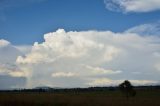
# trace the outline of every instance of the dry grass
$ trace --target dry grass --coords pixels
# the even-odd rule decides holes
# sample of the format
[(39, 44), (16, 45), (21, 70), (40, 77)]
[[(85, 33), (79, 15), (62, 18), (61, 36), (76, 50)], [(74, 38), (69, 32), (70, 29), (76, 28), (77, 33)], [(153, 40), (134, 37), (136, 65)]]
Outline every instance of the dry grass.
[(71, 92), (69, 93), (0, 93), (0, 106), (160, 106), (160, 90), (153, 90), (149, 91), (138, 91), (136, 97), (126, 100), (126, 98), (122, 96), (120, 92), (116, 91), (97, 92), (76, 93)]

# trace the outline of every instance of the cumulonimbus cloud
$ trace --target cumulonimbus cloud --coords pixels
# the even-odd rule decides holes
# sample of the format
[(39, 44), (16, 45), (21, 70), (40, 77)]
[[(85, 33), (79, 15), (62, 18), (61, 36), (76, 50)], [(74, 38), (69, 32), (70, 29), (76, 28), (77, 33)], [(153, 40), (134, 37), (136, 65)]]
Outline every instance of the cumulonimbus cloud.
[[(155, 84), (159, 83), (160, 68), (160, 39), (157, 33), (152, 34), (148, 32), (146, 37), (144, 29), (149, 27), (142, 27), (137, 26), (128, 30), (124, 32), (119, 33), (115, 33), (111, 31), (98, 31), (94, 30), (84, 31), (71, 31), (67, 32), (63, 29), (58, 29), (57, 31), (48, 33), (44, 35), (44, 42), (39, 43), (35, 41), (34, 45), (26, 46), (18, 45), (20, 46), (14, 46), (9, 42), (5, 40), (0, 40), (0, 77), (5, 76), (13, 78), (23, 79), (23, 81), (25, 77), (27, 79), (25, 87), (34, 87), (44, 85), (55, 87), (78, 87), (99, 86), (103, 86), (116, 85), (126, 79), (130, 80), (136, 85)], [(158, 27), (153, 26), (153, 30)], [(137, 31), (137, 28), (143, 32)], [(150, 25), (149, 29), (152, 29)]]
[[(110, 32), (102, 32), (100, 33), (96, 31), (76, 32), (71, 31), (69, 32), (65, 32), (64, 29), (58, 29), (56, 32), (50, 33), (44, 35), (45, 42), (38, 44), (36, 41), (32, 49), (32, 51), (24, 57), (20, 56), (17, 59), (17, 63), (27, 64), (35, 64), (43, 62), (53, 62), (62, 58), (70, 58), (74, 60), (77, 59), (81, 59), (85, 57), (87, 59), (96, 57), (98, 59), (93, 63), (100, 62), (109, 61), (121, 50), (114, 46), (109, 44), (102, 43), (96, 39), (99, 36), (101, 36), (106, 33), (107, 34), (112, 33)], [(96, 55), (99, 54), (101, 55)]]
[[(159, 63), (158, 57), (157, 59), (155, 53), (160, 53), (160, 43), (157, 42), (160, 40), (157, 36), (142, 36), (139, 34), (130, 32), (116, 33), (109, 31), (81, 31), (79, 32), (75, 31), (71, 31), (67, 32), (63, 29), (58, 29), (57, 31), (48, 33), (44, 35), (44, 42), (41, 43), (35, 42), (30, 52), (29, 52), (24, 56), (18, 56), (16, 62), (23, 72), (28, 73), (27, 76), (28, 79), (27, 86), (30, 87), (42, 85), (48, 85), (64, 87), (66, 86), (67, 82), (74, 82), (70, 85), (73, 87), (77, 86), (90, 86), (98, 82), (89, 79), (96, 79), (100, 82), (99, 78), (108, 78), (110, 82), (107, 82), (106, 79), (102, 81), (109, 83), (103, 85), (109, 85), (113, 82), (122, 81), (122, 79), (130, 79), (135, 82), (137, 81), (138, 83), (143, 82), (142, 84), (148, 84), (148, 83), (152, 84), (152, 82), (157, 83), (159, 73), (158, 68), (155, 67), (155, 64)], [(133, 74), (137, 72), (139, 74)], [(152, 78), (149, 76), (154, 76)]]
[(114, 11), (121, 11), (126, 13), (127, 12), (148, 12), (158, 10), (160, 10), (160, 1), (158, 0), (104, 0), (104, 4), (105, 3), (107, 9)]

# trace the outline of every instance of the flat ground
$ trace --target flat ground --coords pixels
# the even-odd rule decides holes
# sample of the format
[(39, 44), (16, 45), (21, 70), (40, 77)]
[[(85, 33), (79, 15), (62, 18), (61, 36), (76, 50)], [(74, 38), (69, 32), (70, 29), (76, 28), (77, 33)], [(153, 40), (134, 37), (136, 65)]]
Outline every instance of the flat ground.
[(75, 92), (57, 93), (48, 93), (50, 92), (44, 93), (23, 93), (25, 92), (17, 93), (12, 92), (8, 93), (0, 93), (0, 106), (160, 106), (160, 90), (140, 90), (142, 91), (137, 91), (137, 93), (136, 97), (132, 98), (131, 97), (128, 101), (119, 91), (109, 91), (85, 92), (81, 92), (73, 93)]

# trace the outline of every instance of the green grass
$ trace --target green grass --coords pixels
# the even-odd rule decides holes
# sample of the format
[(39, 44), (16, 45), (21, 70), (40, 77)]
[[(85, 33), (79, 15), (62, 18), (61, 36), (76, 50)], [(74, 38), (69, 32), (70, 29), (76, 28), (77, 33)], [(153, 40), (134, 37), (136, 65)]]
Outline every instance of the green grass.
[(0, 106), (160, 106), (160, 90), (154, 90), (146, 91), (142, 90), (144, 91), (137, 91), (137, 93), (136, 97), (132, 98), (131, 97), (128, 101), (121, 93), (122, 92), (115, 91), (89, 92), (81, 93), (83, 92), (76, 93), (72, 92), (68, 93), (12, 93), (0, 93)]

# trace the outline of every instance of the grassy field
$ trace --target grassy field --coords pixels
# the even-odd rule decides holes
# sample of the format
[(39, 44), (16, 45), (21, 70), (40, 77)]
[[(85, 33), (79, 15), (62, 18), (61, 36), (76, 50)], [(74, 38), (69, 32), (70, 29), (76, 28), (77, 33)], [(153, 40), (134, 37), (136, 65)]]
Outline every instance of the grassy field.
[(72, 92), (64, 93), (30, 93), (22, 93), (24, 92), (18, 93), (11, 92), (9, 93), (0, 93), (0, 106), (160, 106), (160, 90), (153, 90), (147, 91), (149, 90), (143, 91), (145, 90), (141, 91), (137, 91), (137, 93), (136, 97), (132, 98), (131, 97), (128, 101), (125, 97), (122, 96), (121, 92), (117, 91), (113, 91), (93, 92), (86, 92), (84, 93), (80, 92), (76, 93)]

